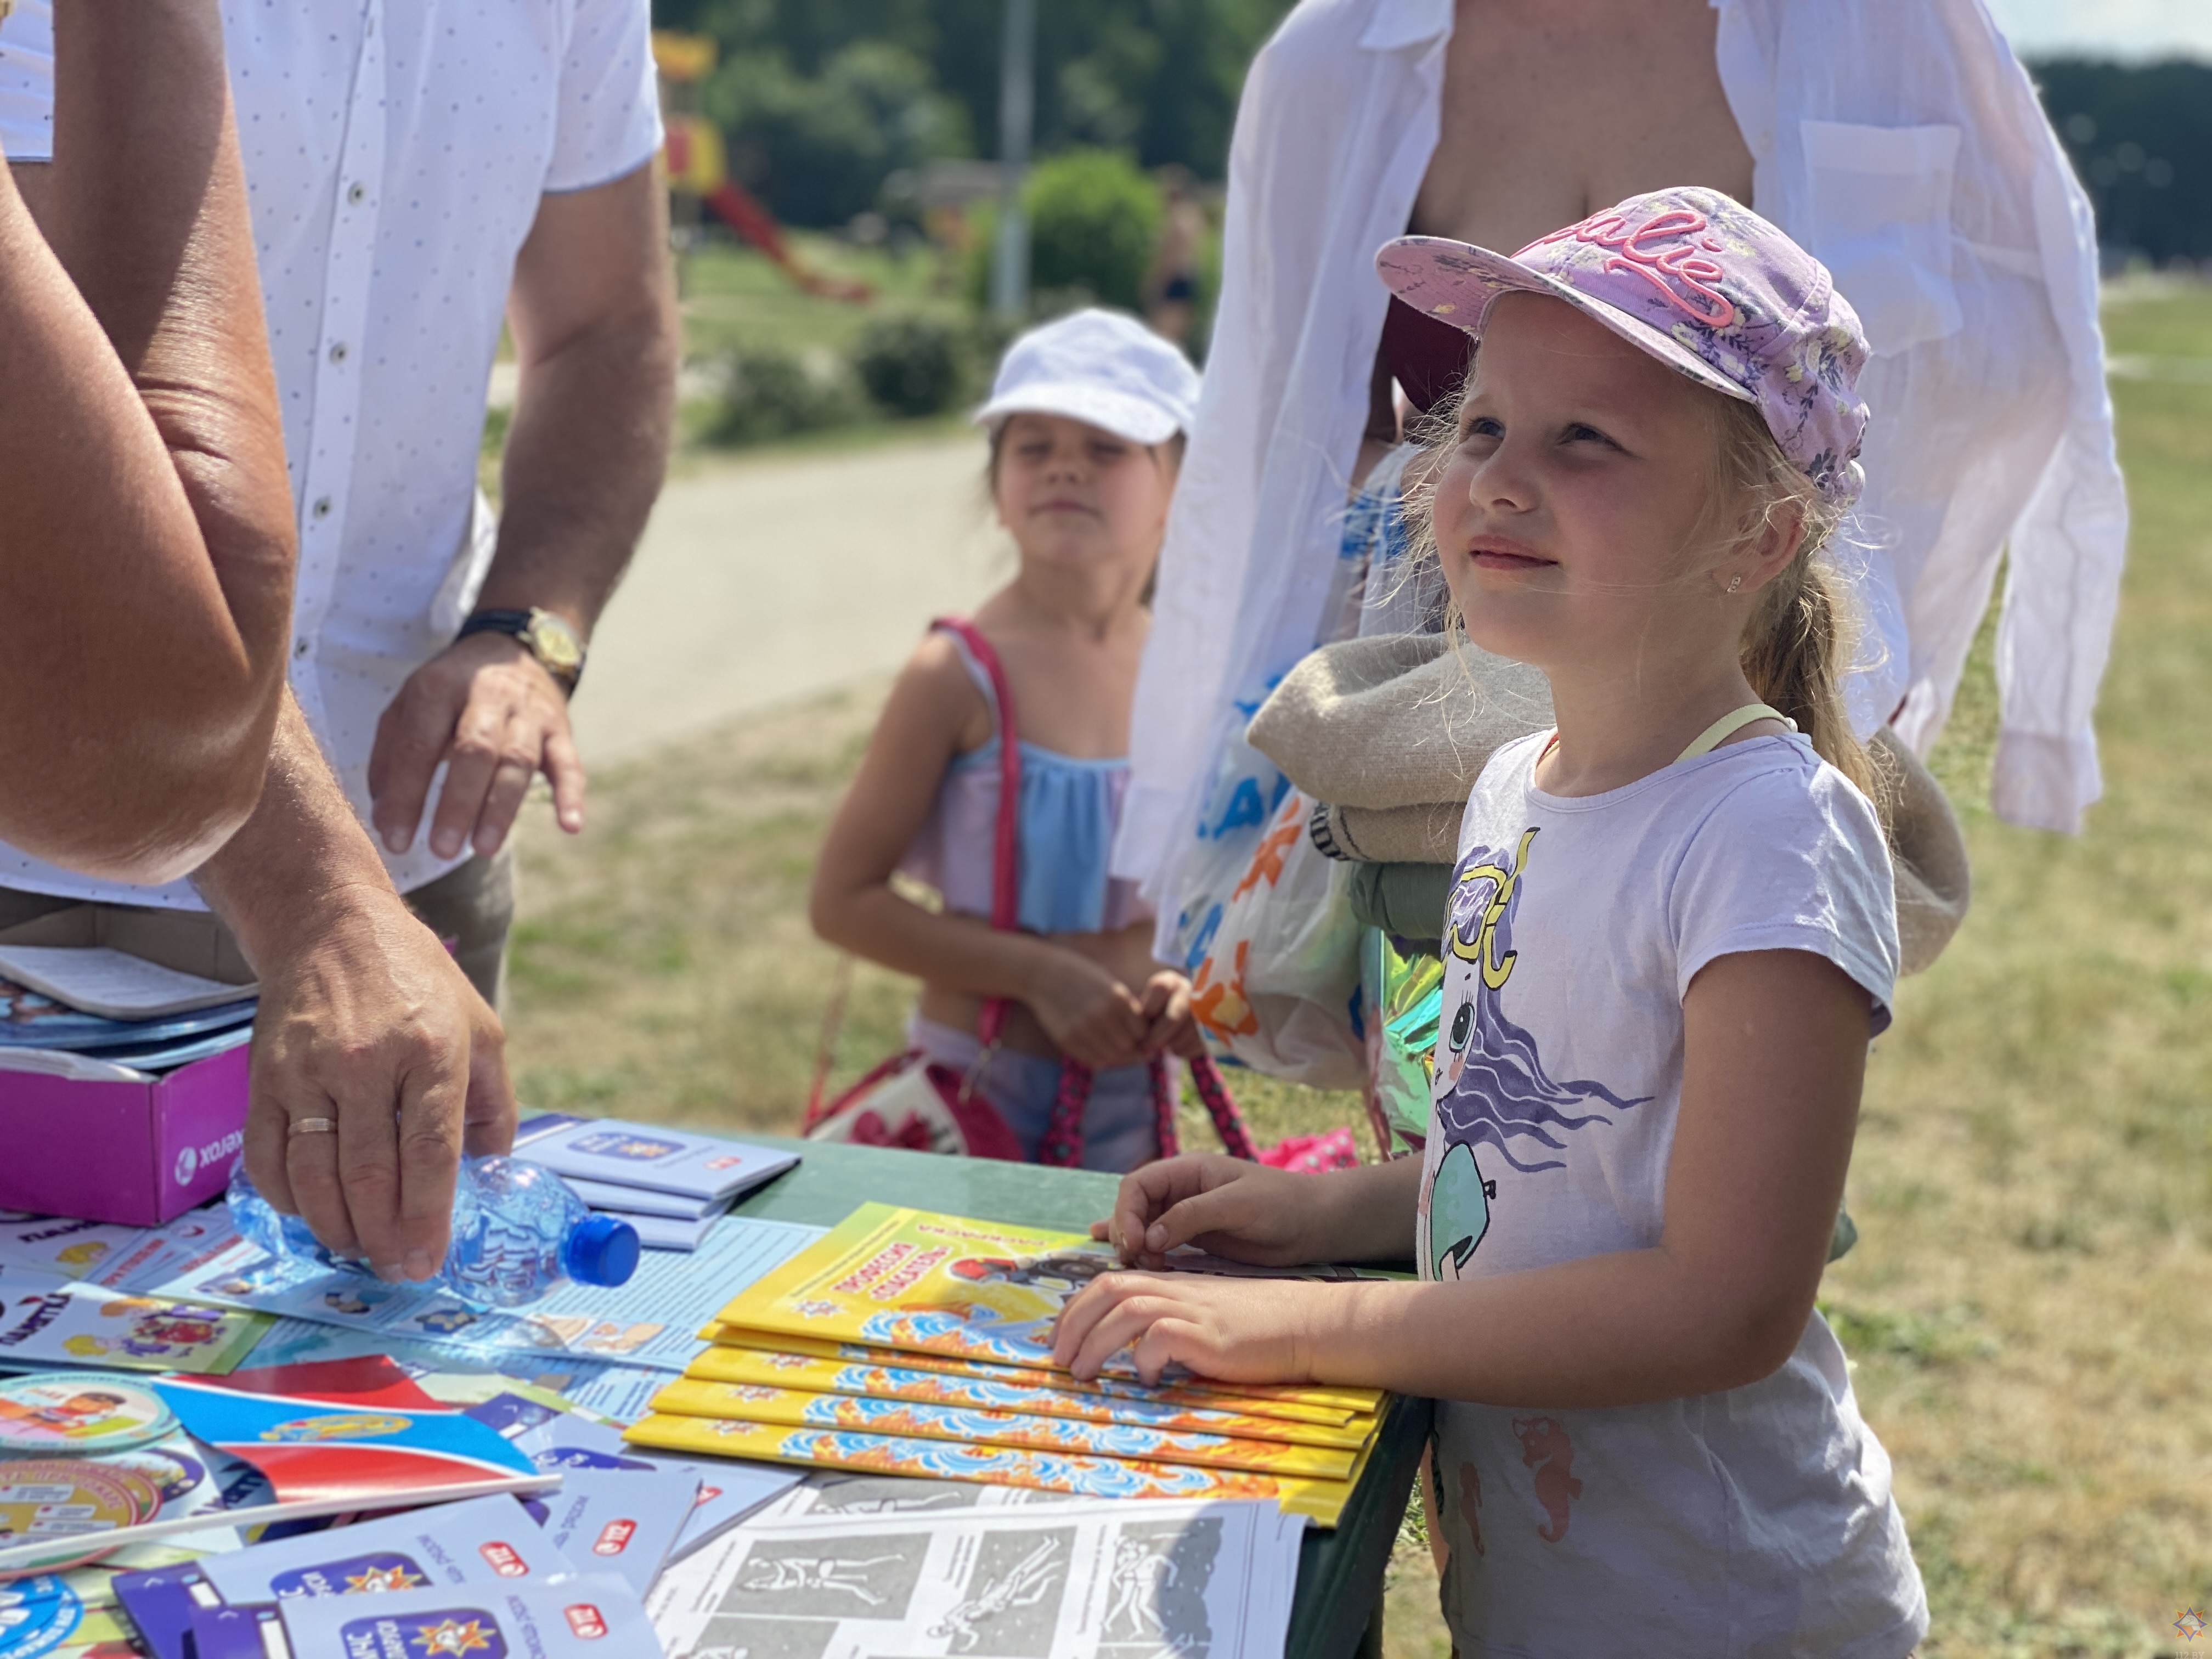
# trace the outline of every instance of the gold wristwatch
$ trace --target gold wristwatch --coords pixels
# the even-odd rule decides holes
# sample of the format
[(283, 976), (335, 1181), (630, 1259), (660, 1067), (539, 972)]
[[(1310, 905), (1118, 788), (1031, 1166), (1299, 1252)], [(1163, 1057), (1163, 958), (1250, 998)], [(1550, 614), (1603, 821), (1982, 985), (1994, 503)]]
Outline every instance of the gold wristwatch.
[(506, 634), (520, 642), (567, 693), (572, 695), (580, 677), (586, 653), (583, 642), (573, 627), (562, 617), (542, 608), (522, 610), (484, 610), (475, 612), (462, 624), (457, 640), (488, 631)]

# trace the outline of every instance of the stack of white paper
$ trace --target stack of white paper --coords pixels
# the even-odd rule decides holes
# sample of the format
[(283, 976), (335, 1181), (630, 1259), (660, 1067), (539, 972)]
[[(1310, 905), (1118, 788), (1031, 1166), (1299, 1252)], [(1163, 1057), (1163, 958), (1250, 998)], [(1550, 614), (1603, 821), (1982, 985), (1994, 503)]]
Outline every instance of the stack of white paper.
[(256, 994), (258, 986), (222, 981), (176, 970), (109, 947), (0, 945), (0, 975), (83, 1012), (118, 1020), (142, 1020), (234, 1002)]
[(796, 1153), (625, 1121), (546, 1115), (526, 1121), (517, 1128), (516, 1154), (559, 1173), (592, 1208), (629, 1221), (647, 1249), (696, 1251), (711, 1225), (736, 1200), (798, 1164)]

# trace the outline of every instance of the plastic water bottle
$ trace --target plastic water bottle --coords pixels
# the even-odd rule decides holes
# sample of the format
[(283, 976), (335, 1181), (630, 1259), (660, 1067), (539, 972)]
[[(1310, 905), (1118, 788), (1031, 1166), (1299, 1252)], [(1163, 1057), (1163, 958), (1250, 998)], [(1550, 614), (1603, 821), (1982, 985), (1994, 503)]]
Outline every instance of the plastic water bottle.
[[(587, 1285), (616, 1286), (628, 1282), (638, 1265), (641, 1244), (629, 1223), (591, 1211), (552, 1170), (518, 1158), (489, 1156), (463, 1159), (457, 1178), (450, 1249), (439, 1273), (422, 1287), (436, 1286), (478, 1307), (514, 1307), (536, 1302), (567, 1279)], [(365, 1265), (335, 1256), (317, 1240), (303, 1219), (276, 1211), (255, 1188), (240, 1160), (228, 1184), (228, 1206), (241, 1235), (272, 1256), (312, 1261), (321, 1266), (374, 1277)]]

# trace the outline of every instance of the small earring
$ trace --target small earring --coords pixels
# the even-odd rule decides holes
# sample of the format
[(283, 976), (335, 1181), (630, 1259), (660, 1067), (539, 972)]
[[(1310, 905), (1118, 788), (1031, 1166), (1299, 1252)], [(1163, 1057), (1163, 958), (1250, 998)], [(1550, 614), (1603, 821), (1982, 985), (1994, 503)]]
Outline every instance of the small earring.
[(1726, 590), (1730, 594), (1735, 593), (1741, 586), (1742, 579), (1741, 574), (1732, 575)]

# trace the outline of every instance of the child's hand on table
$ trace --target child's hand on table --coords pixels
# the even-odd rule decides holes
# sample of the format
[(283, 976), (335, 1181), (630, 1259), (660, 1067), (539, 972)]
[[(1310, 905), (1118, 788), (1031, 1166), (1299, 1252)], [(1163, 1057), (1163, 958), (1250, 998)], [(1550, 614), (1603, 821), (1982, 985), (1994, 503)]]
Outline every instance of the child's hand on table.
[(1110, 1220), (1092, 1224), (1092, 1237), (1112, 1243), (1125, 1262), (1148, 1269), (1162, 1267), (1167, 1251), (1188, 1243), (1230, 1260), (1264, 1266), (1288, 1266), (1316, 1259), (1310, 1246), (1312, 1201), (1324, 1195), (1311, 1177), (1218, 1154), (1201, 1154), (1157, 1161), (1123, 1177)]
[(1198, 1376), (1225, 1382), (1266, 1383), (1310, 1382), (1313, 1320), (1324, 1312), (1319, 1299), (1334, 1287), (1294, 1280), (1234, 1279), (1196, 1273), (1125, 1273), (1106, 1274), (1089, 1285), (1061, 1311), (1055, 1329), (1053, 1362), (1085, 1381), (1098, 1375), (1107, 1360), (1125, 1347), (1133, 1347), (1139, 1376), (1155, 1385), (1169, 1365), (1179, 1364)]

